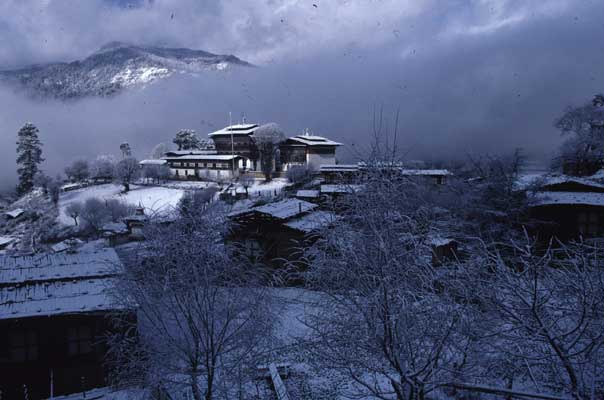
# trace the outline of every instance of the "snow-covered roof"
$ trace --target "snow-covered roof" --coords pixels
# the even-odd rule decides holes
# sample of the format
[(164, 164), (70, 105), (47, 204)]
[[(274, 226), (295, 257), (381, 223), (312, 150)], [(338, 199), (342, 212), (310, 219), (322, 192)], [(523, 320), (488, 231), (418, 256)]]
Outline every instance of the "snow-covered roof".
[(303, 214), (318, 207), (318, 205), (294, 198), (289, 198), (280, 201), (259, 206), (243, 210), (232, 212), (228, 215), (231, 217), (235, 217), (254, 212), (267, 215), (277, 219), (281, 219), (285, 220), (298, 215)]
[(74, 253), (54, 253), (15, 257), (7, 256), (0, 256), (0, 319), (5, 319), (87, 312), (114, 309), (116, 306), (109, 295), (108, 291), (116, 274), (121, 272), (122, 265), (114, 249), (103, 249), (102, 250)]
[(320, 196), (320, 191), (318, 190), (298, 190), (296, 194), (296, 197), (311, 198), (316, 198)]
[(450, 238), (445, 238), (437, 236), (436, 237), (432, 237), (428, 238), (428, 243), (432, 246), (438, 247), (445, 246), (449, 245), (455, 242), (455, 240)]
[(320, 168), (320, 172), (356, 172), (359, 170), (359, 166), (354, 164), (338, 164), (334, 165), (321, 165)]
[(194, 155), (198, 155), (217, 154), (217, 150), (202, 150), (197, 149), (193, 150), (174, 150), (168, 151), (164, 153), (164, 156), (170, 157), (172, 156), (177, 157), (175, 156)]
[(210, 133), (208, 136), (210, 137), (222, 135), (241, 134), (245, 134), (249, 135), (254, 133), (259, 126), (258, 124), (234, 124), (236, 125), (231, 125), (214, 132)]
[(328, 226), (336, 220), (336, 214), (326, 211), (316, 211), (310, 213), (294, 219), (286, 223), (285, 225), (291, 228), (305, 233), (309, 233)]
[(79, 239), (68, 239), (61, 242), (55, 244), (51, 246), (51, 250), (56, 253), (58, 253), (74, 247), (74, 246), (84, 243)]
[(559, 175), (555, 176), (545, 176), (541, 186), (544, 187), (564, 184), (571, 183), (582, 185), (599, 189), (604, 189), (604, 184), (595, 181), (587, 178), (576, 177), (564, 175)]
[(146, 159), (148, 160), (143, 160), (138, 163), (141, 165), (163, 165), (167, 163), (167, 160), (163, 159)]
[(128, 232), (128, 228), (126, 224), (122, 222), (112, 222), (110, 223), (104, 224), (102, 227), (102, 231), (107, 234), (115, 234), (126, 233)]
[(0, 247), (4, 247), (13, 242), (17, 239), (16, 238), (8, 236), (0, 236)]
[(17, 208), (17, 209), (12, 210), (5, 213), (8, 216), (12, 218), (16, 218), (23, 214), (26, 211), (21, 208)]
[(323, 184), (320, 188), (321, 193), (331, 194), (342, 193), (353, 193), (357, 192), (363, 188), (363, 185), (351, 184)]
[(190, 155), (170, 157), (163, 157), (164, 160), (173, 161), (201, 160), (212, 161), (227, 161), (243, 157), (239, 155), (228, 155), (206, 154), (204, 155)]
[(444, 176), (451, 175), (450, 171), (443, 169), (401, 169), (400, 172), (402, 175), (411, 176)]
[(290, 137), (289, 139), (300, 143), (309, 146), (339, 146), (343, 144), (331, 140), (324, 137), (312, 135), (297, 135), (299, 136)]
[(301, 200), (292, 198), (289, 198), (284, 200), (253, 208), (252, 210), (260, 213), (269, 215), (275, 218), (282, 219), (287, 219), (292, 217), (312, 210), (318, 207), (318, 205)]
[(600, 206), (604, 206), (604, 193), (588, 192), (575, 192), (553, 191), (547, 192), (535, 192), (533, 195), (533, 206), (566, 205), (579, 205)]

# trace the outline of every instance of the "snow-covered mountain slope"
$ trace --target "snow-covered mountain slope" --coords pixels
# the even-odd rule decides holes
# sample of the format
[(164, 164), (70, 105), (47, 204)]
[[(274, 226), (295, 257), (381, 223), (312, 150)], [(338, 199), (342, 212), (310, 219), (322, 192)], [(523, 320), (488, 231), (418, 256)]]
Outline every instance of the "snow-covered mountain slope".
[(31, 96), (43, 98), (74, 99), (90, 96), (111, 96), (129, 88), (147, 84), (177, 73), (198, 73), (208, 71), (222, 71), (237, 67), (246, 67), (252, 65), (232, 55), (218, 55), (199, 50), (180, 48), (143, 47), (113, 41), (85, 59), (66, 63), (62, 62), (31, 66), (15, 70), (0, 71), (0, 80), (20, 89), (24, 89)]

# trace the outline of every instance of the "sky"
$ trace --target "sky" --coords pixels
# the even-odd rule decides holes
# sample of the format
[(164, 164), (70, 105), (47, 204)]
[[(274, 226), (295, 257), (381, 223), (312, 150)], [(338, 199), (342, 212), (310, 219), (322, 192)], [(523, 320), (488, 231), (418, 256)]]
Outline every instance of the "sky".
[(603, 89), (604, 49), (600, 38), (604, 32), (604, 2), (593, 0), (160, 0), (3, 0), (0, 4), (0, 70), (32, 64), (82, 59), (108, 42), (117, 40), (137, 44), (190, 48), (235, 55), (259, 67), (225, 73), (211, 73), (195, 78), (179, 76), (108, 99), (85, 99), (77, 102), (35, 101), (6, 88), (0, 88), (0, 187), (15, 184), (14, 142), (17, 129), (28, 120), (38, 125), (44, 145), (45, 169), (53, 174), (78, 157), (92, 158), (97, 154), (118, 153), (120, 142), (130, 141), (136, 155), (144, 159), (156, 143), (169, 142), (179, 128), (193, 128), (202, 136), (227, 124), (229, 111), (237, 121), (244, 113), (249, 121), (279, 123), (289, 135), (298, 134), (305, 129), (346, 143), (337, 156), (343, 161), (350, 160), (370, 142), (373, 112), (383, 110), (385, 129), (392, 133), (397, 109), (399, 143), (405, 156), (430, 160), (465, 157), (469, 154), (504, 153), (520, 147), (534, 159), (547, 160), (562, 140), (551, 124), (567, 107), (581, 105)]

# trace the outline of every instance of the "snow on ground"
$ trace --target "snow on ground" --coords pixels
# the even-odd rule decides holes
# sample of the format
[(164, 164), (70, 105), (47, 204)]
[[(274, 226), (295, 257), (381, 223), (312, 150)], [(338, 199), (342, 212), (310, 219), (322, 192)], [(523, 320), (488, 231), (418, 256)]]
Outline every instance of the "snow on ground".
[(61, 195), (59, 202), (59, 214), (58, 221), (66, 225), (70, 225), (74, 222), (65, 212), (67, 206), (75, 202), (83, 202), (91, 198), (97, 198), (102, 200), (117, 199), (126, 202), (135, 206), (140, 206), (144, 207), (147, 214), (160, 214), (169, 212), (174, 210), (185, 191), (185, 187), (181, 189), (177, 188), (158, 186), (147, 186), (131, 185), (131, 190), (127, 193), (122, 193), (123, 186), (115, 184), (103, 184), (63, 193)]

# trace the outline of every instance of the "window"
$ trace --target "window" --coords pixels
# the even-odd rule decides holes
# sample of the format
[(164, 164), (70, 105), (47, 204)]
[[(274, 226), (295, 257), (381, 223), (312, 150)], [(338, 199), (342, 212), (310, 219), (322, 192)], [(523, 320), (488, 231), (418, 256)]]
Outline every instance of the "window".
[(80, 326), (76, 327), (70, 327), (68, 330), (68, 354), (71, 356), (86, 354), (92, 352), (92, 335), (90, 327), (86, 326)]
[(37, 360), (38, 356), (38, 340), (36, 332), (30, 330), (25, 331), (18, 331), (12, 332), (9, 336), (9, 347), (10, 359), (17, 362), (32, 361)]

